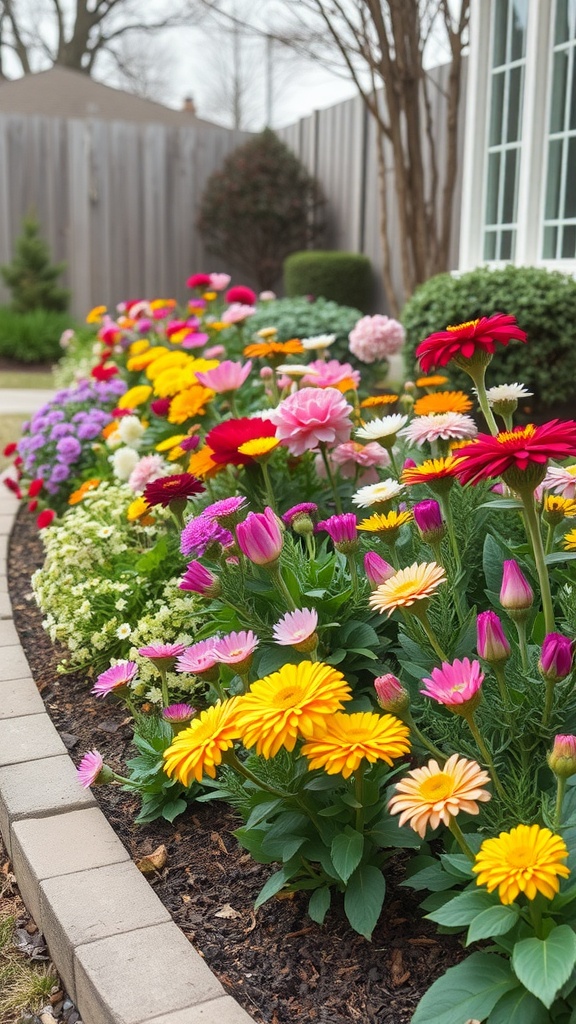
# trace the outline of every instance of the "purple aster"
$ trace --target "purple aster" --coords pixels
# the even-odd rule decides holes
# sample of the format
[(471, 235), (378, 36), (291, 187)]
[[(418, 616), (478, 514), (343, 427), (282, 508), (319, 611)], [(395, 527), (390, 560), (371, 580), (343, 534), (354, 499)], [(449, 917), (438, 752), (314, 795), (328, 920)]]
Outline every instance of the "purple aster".
[(56, 409), (49, 412), (48, 413), (45, 418), (45, 424), (52, 427), (60, 423), (64, 420), (65, 416), (63, 410)]
[(70, 469), (68, 465), (62, 464), (56, 464), (52, 470), (50, 475), (49, 482), (53, 484), (61, 483), (68, 479), (70, 475)]
[(79, 441), (74, 437), (65, 437), (58, 441), (56, 448), (58, 460), (70, 463), (76, 461), (82, 452), (82, 447)]
[(49, 436), (49, 440), (53, 441), (57, 441), (74, 433), (73, 427), (68, 423), (57, 423), (52, 429)]
[(193, 554), (198, 557), (203, 556), (210, 544), (219, 543), (226, 547), (233, 543), (233, 537), (229, 530), (222, 527), (214, 520), (199, 516), (188, 523), (181, 534), (180, 547), (181, 553), (185, 555)]
[(100, 434), (102, 428), (100, 422), (91, 421), (87, 421), (80, 424), (77, 430), (77, 436), (79, 440), (92, 440)]

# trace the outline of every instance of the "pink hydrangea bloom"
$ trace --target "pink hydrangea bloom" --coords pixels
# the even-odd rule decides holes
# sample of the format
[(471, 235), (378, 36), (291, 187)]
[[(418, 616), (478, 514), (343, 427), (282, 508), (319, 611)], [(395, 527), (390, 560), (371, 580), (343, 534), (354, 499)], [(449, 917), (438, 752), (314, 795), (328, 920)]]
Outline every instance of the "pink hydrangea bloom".
[(465, 704), (475, 696), (481, 687), (484, 678), (479, 661), (465, 658), (461, 660), (455, 659), (452, 664), (443, 662), (441, 668), (434, 668), (431, 674), (432, 678), (424, 678), (422, 681), (425, 687), (421, 693), (446, 706), (455, 706)]
[(219, 662), (231, 665), (237, 665), (251, 657), (254, 651), (259, 646), (259, 638), (251, 631), (234, 631), (216, 641), (214, 648), (215, 653)]
[(120, 688), (127, 687), (137, 674), (138, 668), (136, 662), (132, 661), (122, 660), (99, 675), (91, 691), (95, 696), (104, 697), (109, 693)]
[(231, 279), (230, 275), (223, 273), (210, 273), (209, 277), (210, 287), (214, 290), (219, 292), (225, 290), (228, 286)]
[(241, 387), (249, 375), (253, 364), (250, 360), (244, 364), (239, 363), (229, 360), (225, 360), (219, 366), (207, 371), (199, 371), (195, 374), (199, 382), (219, 394), (235, 390)]
[(319, 388), (334, 387), (341, 382), (345, 380), (353, 380), (356, 386), (360, 384), (360, 372), (356, 370), (348, 363), (341, 363), (336, 359), (326, 361), (322, 360), (311, 361), (308, 365), (308, 369), (313, 372), (307, 374), (302, 377), (302, 384)]
[(292, 646), (303, 642), (313, 635), (318, 623), (318, 614), (316, 610), (303, 608), (285, 614), (273, 628), (273, 636), (276, 643), (283, 646)]
[(139, 493), (143, 492), (147, 484), (163, 476), (172, 474), (172, 469), (159, 454), (150, 454), (142, 457), (134, 468), (128, 479), (128, 487), (135, 493)]
[(350, 416), (353, 410), (341, 393), (334, 389), (303, 388), (282, 401), (277, 408), (270, 411), (267, 416), (276, 426), (276, 436), (281, 440), (294, 456), (302, 455), (305, 451), (317, 448), (323, 443), (331, 447), (349, 440), (352, 426)]
[(229, 306), (223, 313), (221, 317), (221, 322), (231, 325), (237, 323), (241, 323), (256, 313), (256, 309), (254, 306), (236, 302)]
[(103, 767), (103, 760), (102, 755), (95, 749), (86, 753), (80, 762), (76, 769), (78, 781), (83, 788), (90, 788), (96, 781)]
[(405, 341), (405, 332), (403, 327), (398, 321), (383, 315), (378, 314), (373, 316), (365, 316), (359, 320), (349, 335), (349, 349), (360, 361), (369, 364), (386, 359), (400, 350)]
[(219, 659), (215, 651), (215, 645), (218, 639), (217, 637), (212, 637), (186, 648), (182, 654), (177, 659), (175, 668), (177, 672), (189, 672), (194, 674), (198, 674), (207, 672), (218, 664)]

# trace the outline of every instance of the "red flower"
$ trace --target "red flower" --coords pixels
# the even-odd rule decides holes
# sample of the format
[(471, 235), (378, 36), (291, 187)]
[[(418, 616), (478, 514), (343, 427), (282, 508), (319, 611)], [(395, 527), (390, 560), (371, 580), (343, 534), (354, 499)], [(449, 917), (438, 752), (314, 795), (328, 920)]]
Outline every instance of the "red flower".
[(453, 359), (458, 357), (468, 361), (477, 353), (490, 356), (494, 353), (496, 341), (506, 346), (511, 339), (526, 341), (528, 335), (517, 326), (515, 316), (497, 313), (489, 317), (484, 317), (455, 326), (447, 327), (445, 331), (440, 331), (432, 334), (419, 344), (415, 353), (420, 362), (421, 368), (426, 374), (431, 368), (445, 366)]
[(188, 287), (192, 289), (197, 288), (204, 288), (210, 286), (210, 277), (208, 274), (198, 273), (188, 278), (186, 283)]
[(455, 471), (462, 483), (475, 482), (484, 479), (503, 476), (505, 482), (515, 489), (522, 487), (535, 488), (545, 476), (548, 460), (560, 461), (576, 455), (576, 421), (552, 420), (540, 426), (529, 424), (509, 432), (501, 432), (495, 437), (479, 433), (473, 443), (458, 450), (459, 463)]
[(5, 446), (3, 450), (3, 454), (5, 457), (9, 457), (17, 451), (17, 442), (11, 442)]
[(91, 376), (98, 381), (108, 381), (119, 372), (117, 366), (112, 366), (106, 367), (102, 365), (96, 365), (91, 371)]
[(42, 511), (37, 518), (36, 522), (38, 529), (42, 529), (48, 527), (52, 523), (56, 516), (56, 512), (49, 508)]
[(28, 498), (34, 498), (39, 494), (42, 489), (44, 482), (41, 478), (37, 478), (32, 480), (29, 486), (28, 491)]
[(176, 500), (184, 500), (196, 494), (202, 493), (205, 489), (203, 484), (190, 473), (182, 473), (160, 478), (147, 484), (143, 494), (144, 499), (149, 506), (160, 505), (166, 507)]
[(161, 417), (167, 417), (171, 403), (171, 399), (163, 399), (158, 399), (151, 402), (150, 408), (155, 415)]
[(116, 419), (120, 419), (125, 416), (134, 415), (134, 410), (126, 408), (115, 408), (112, 412), (112, 416)]
[(214, 463), (225, 465), (245, 465), (253, 462), (252, 457), (239, 453), (238, 448), (246, 442), (255, 438), (272, 437), (276, 436), (276, 426), (269, 420), (256, 417), (252, 418), (229, 419), (217, 425), (206, 435), (206, 443), (212, 451), (211, 457)]
[(22, 494), (21, 490), (16, 481), (12, 478), (8, 476), (4, 476), (2, 479), (5, 486), (11, 491), (15, 494), (18, 499), (22, 498)]
[(254, 305), (256, 303), (257, 297), (256, 293), (251, 289), (245, 286), (234, 286), (227, 291), (225, 298), (228, 303), (238, 303), (250, 306)]
[(34, 499), (29, 502), (27, 507), (29, 512), (35, 512), (38, 506), (38, 499)]

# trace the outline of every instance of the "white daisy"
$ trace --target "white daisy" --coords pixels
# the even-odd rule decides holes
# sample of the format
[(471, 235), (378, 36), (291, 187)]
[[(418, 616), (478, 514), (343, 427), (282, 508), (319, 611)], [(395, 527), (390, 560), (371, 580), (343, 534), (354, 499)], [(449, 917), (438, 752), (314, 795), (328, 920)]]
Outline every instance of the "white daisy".
[(305, 375), (314, 376), (319, 376), (318, 370), (310, 369), (310, 367), (304, 364), (282, 364), (275, 369), (278, 374), (283, 374), (297, 378)]
[(533, 393), (527, 390), (524, 385), (516, 382), (512, 384), (503, 384), (491, 387), (486, 392), (489, 404), (492, 405), (497, 402), (516, 402), (523, 398), (531, 397)]
[(325, 334), (302, 339), (301, 338), (301, 343), (305, 350), (310, 351), (323, 350), (331, 346), (336, 341), (336, 334)]
[(122, 623), (116, 630), (116, 636), (120, 639), (126, 639), (131, 636), (132, 630), (131, 626), (127, 623)]
[(392, 479), (386, 479), (374, 484), (365, 486), (359, 489), (352, 497), (352, 503), (362, 508), (367, 508), (380, 503), (387, 502), (393, 499), (404, 490), (404, 485)]
[(356, 431), (356, 436), (369, 441), (372, 441), (390, 437), (396, 434), (408, 421), (408, 416), (400, 414), (392, 414), (384, 417), (372, 420)]

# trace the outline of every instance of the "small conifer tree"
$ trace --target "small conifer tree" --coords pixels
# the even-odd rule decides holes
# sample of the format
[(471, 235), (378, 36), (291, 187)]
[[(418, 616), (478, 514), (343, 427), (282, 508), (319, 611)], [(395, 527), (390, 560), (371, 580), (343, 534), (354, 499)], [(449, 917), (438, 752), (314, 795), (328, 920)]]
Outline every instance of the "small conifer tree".
[(40, 236), (40, 226), (34, 214), (30, 214), (23, 220), (23, 230), (16, 242), (14, 258), (11, 263), (0, 267), (0, 273), (6, 284), (12, 293), (12, 309), (16, 312), (24, 313), (36, 309), (64, 311), (68, 308), (69, 292), (58, 285), (57, 280), (63, 272), (66, 264), (52, 264), (48, 245)]

